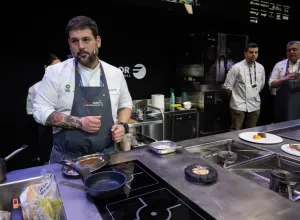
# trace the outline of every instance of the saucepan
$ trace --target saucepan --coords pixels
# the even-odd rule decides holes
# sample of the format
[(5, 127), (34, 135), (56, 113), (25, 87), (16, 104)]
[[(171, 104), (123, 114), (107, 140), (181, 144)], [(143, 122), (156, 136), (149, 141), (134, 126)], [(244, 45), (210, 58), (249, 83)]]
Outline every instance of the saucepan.
[(21, 151), (27, 147), (29, 145), (23, 145), (23, 146), (16, 150), (6, 157), (4, 158), (0, 158), (0, 184), (3, 181), (6, 175), (6, 162)]
[(94, 197), (92, 198), (100, 199), (109, 197), (114, 196), (123, 192), (124, 187), (126, 183), (126, 177), (123, 173), (115, 171), (106, 171), (100, 172), (93, 174), (90, 173), (88, 169), (84, 168), (83, 168), (79, 165), (70, 161), (65, 160), (61, 161), (60, 162), (60, 163), (73, 169), (81, 176), (82, 182), (83, 180), (85, 190), (89, 196)]

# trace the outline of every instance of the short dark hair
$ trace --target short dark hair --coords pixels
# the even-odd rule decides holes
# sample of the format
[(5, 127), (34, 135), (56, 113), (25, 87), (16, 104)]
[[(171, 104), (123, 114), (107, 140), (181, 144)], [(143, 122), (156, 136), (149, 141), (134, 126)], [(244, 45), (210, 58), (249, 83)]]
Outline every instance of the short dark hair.
[(243, 51), (247, 52), (249, 48), (258, 48), (258, 44), (254, 43), (249, 43), (245, 48), (245, 50)]
[(57, 56), (51, 53), (49, 54), (48, 55), (46, 59), (46, 66), (47, 66), (51, 65), (54, 60), (59, 59)]
[(69, 31), (72, 30), (78, 30), (78, 29), (82, 30), (88, 28), (92, 31), (93, 35), (95, 38), (99, 35), (98, 30), (98, 28), (96, 22), (90, 18), (85, 16), (79, 16), (72, 18), (68, 23), (66, 30), (66, 32), (69, 38)]

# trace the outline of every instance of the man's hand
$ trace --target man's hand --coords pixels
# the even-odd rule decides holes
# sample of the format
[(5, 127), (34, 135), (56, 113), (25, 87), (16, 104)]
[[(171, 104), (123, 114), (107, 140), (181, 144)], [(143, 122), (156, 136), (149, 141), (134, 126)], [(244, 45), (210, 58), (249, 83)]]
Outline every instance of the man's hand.
[(85, 116), (87, 117), (82, 117), (80, 120), (82, 124), (82, 125), (81, 129), (85, 131), (86, 132), (93, 133), (98, 132), (101, 126), (101, 116)]
[(124, 125), (113, 125), (111, 130), (112, 132), (112, 138), (115, 142), (119, 142), (123, 140), (125, 134), (125, 130), (123, 126)]
[(284, 77), (287, 81), (290, 80), (295, 80), (296, 78), (297, 73), (296, 72), (292, 72), (294, 73), (291, 73)]

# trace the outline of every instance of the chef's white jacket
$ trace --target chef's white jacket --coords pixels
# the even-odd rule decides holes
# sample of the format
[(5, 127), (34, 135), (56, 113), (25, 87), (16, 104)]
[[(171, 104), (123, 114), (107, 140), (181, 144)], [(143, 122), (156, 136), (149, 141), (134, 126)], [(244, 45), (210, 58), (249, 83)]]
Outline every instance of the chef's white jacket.
[[(36, 95), (33, 106), (33, 116), (38, 123), (45, 124), (48, 117), (54, 110), (70, 116), (74, 97), (75, 85), (75, 66), (74, 57), (63, 62), (52, 65), (47, 68)], [(128, 89), (126, 81), (122, 72), (120, 69), (100, 60), (102, 64), (105, 74), (110, 96), (112, 111), (112, 116), (114, 120), (117, 118), (117, 111), (120, 109), (125, 107), (132, 108), (132, 99)], [(91, 69), (79, 64), (79, 68), (81, 73), (83, 86), (100, 86), (100, 71), (99, 64), (95, 69)], [(54, 127), (54, 133), (58, 132), (61, 128)]]
[(34, 99), (36, 95), (36, 93), (39, 87), (40, 83), (40, 81), (39, 81), (29, 88), (27, 98), (26, 107), (27, 113), (28, 115), (32, 115), (33, 105)]
[[(265, 84), (265, 70), (263, 66), (259, 63), (255, 61), (256, 69), (256, 81), (255, 83), (254, 65), (251, 66), (249, 72), (249, 67), (245, 59), (242, 61), (232, 66), (227, 75), (223, 88), (227, 89), (232, 91), (231, 96), (230, 103), (230, 107), (236, 110), (247, 112), (252, 112), (260, 109), (261, 102), (259, 93), (263, 88)], [(253, 88), (252, 85), (253, 85), (256, 84), (257, 86)], [(250, 77), (252, 77), (252, 84), (251, 83)]]
[[(269, 88), (271, 89), (271, 93), (274, 95), (276, 95), (276, 93), (280, 88), (281, 87), (276, 88), (272, 88), (271, 85), (274, 80), (276, 80), (280, 79), (284, 77), (286, 73), (286, 67), (288, 60), (289, 59), (285, 59), (285, 60), (278, 62), (274, 67), (270, 77), (269, 80), (268, 85), (269, 83)], [(300, 59), (294, 64), (289, 61), (289, 68), (288, 66), (289, 73), (292, 73), (298, 71), (300, 60)]]

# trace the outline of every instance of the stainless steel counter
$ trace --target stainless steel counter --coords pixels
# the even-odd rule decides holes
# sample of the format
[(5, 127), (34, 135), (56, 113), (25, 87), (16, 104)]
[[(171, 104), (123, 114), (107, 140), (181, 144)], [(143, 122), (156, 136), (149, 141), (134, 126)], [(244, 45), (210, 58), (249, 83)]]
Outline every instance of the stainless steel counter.
[[(293, 202), (240, 176), (217, 165), (207, 162), (183, 149), (181, 149), (177, 155), (162, 158), (154, 155), (144, 148), (140, 148), (133, 151), (118, 153), (112, 157), (111, 164), (137, 159), (144, 164), (163, 179), (217, 219), (223, 220), (227, 219), (234, 220), (245, 220), (296, 219), (300, 219), (300, 202)], [(55, 164), (14, 171), (7, 174), (8, 182), (38, 176), (43, 168), (54, 170), (64, 205), (67, 219), (75, 220), (94, 219), (102, 219), (95, 206), (86, 200), (84, 190), (70, 188), (58, 183), (66, 178), (62, 177), (60, 169), (61, 165)], [(216, 183), (209, 186), (195, 185), (187, 181), (184, 177), (184, 169), (189, 165), (196, 163), (209, 164), (217, 170), (219, 175)], [(185, 147), (213, 141), (227, 139), (227, 138), (239, 140), (238, 134), (245, 131), (262, 131), (278, 129), (288, 126), (300, 125), (300, 120), (287, 122), (254, 128), (241, 131), (236, 131), (179, 142)], [(253, 144), (254, 146), (266, 149), (286, 156), (290, 156), (280, 150), (280, 145), (292, 142), (288, 139), (284, 139), (283, 143), (272, 145), (261, 145)], [(77, 179), (67, 180), (71, 182), (82, 184), (81, 180)], [(291, 156), (299, 161), (299, 158)]]

